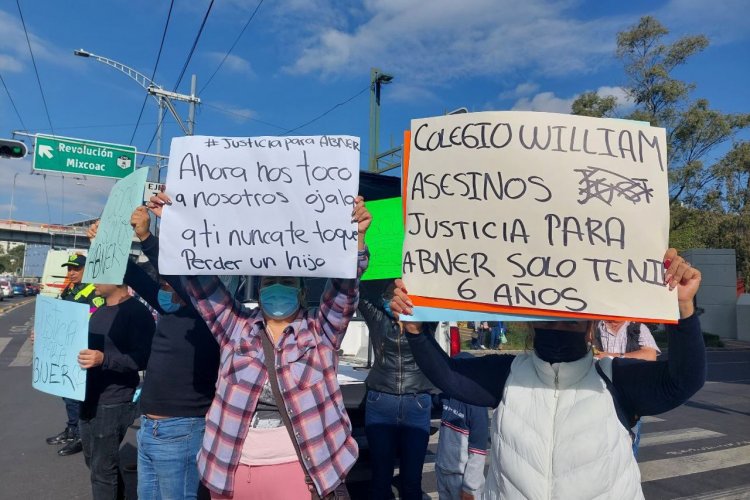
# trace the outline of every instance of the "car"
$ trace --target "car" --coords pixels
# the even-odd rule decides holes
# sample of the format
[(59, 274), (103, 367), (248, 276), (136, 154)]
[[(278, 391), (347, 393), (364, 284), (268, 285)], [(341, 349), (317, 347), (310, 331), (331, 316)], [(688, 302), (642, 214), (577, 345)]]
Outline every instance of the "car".
[(23, 296), (27, 296), (28, 294), (26, 289), (25, 284), (19, 282), (15, 282), (11, 284), (12, 288), (14, 297), (15, 296), (19, 295)]
[(40, 293), (41, 289), (40, 285), (35, 283), (31, 283), (33, 284), (30, 284), (34, 292), (34, 295), (38, 295)]
[(0, 280), (0, 296), (0, 300), (6, 298), (11, 298), (13, 295), (12, 287), (11, 286), (11, 282), (7, 280)]
[(36, 295), (37, 291), (37, 290), (34, 284), (30, 283), (24, 283), (25, 288), (27, 293), (26, 294), (27, 296), (31, 296)]

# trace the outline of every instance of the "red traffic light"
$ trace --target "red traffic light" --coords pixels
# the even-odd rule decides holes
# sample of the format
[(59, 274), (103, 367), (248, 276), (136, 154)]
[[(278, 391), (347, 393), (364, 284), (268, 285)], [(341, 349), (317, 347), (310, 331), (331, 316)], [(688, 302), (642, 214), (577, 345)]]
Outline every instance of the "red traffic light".
[(26, 156), (28, 151), (27, 146), (23, 142), (14, 140), (6, 139), (0, 139), (0, 157), (15, 159), (21, 159)]

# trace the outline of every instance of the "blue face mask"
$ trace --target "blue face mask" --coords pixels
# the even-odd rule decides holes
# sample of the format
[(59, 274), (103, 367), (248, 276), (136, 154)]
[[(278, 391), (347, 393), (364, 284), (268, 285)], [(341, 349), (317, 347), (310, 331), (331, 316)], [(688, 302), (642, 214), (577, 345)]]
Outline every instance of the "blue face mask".
[(263, 313), (269, 318), (278, 320), (289, 317), (295, 313), (300, 308), (299, 295), (299, 289), (295, 287), (276, 283), (271, 285), (266, 286), (260, 289), (260, 300)]
[(166, 313), (172, 313), (177, 311), (180, 307), (180, 305), (173, 302), (172, 299), (173, 293), (168, 291), (162, 290), (160, 289), (157, 294), (157, 298), (160, 308)]

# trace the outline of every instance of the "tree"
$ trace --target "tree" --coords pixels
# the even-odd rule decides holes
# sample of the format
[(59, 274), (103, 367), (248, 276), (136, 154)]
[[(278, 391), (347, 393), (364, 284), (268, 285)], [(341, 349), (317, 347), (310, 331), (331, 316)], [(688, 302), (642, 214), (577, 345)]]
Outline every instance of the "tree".
[(18, 269), (22, 267), (25, 253), (25, 245), (17, 245), (9, 250), (7, 253), (0, 254), (0, 272), (6, 272), (15, 273)]
[[(750, 114), (727, 114), (710, 109), (708, 100), (702, 99), (691, 100), (690, 95), (695, 85), (672, 77), (674, 71), (708, 46), (709, 40), (704, 35), (684, 36), (671, 43), (663, 43), (669, 32), (659, 21), (650, 16), (644, 16), (635, 26), (618, 34), (616, 55), (623, 62), (627, 81), (625, 89), (635, 108), (626, 118), (646, 122), (666, 129), (668, 145), (671, 205), (701, 206), (701, 197), (716, 180), (714, 169), (705, 164), (717, 147), (727, 142), (740, 130), (750, 125)], [(578, 97), (572, 106), (573, 114), (602, 117), (614, 115), (616, 98), (599, 96), (591, 91)]]

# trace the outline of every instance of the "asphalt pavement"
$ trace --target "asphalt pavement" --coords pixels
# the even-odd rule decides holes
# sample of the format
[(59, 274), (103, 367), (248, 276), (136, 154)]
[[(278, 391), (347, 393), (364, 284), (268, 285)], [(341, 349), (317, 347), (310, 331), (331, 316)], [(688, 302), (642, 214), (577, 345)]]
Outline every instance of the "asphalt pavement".
[[(719, 500), (750, 498), (750, 351), (709, 351), (708, 383), (702, 390), (683, 406), (665, 414), (647, 418), (644, 424), (639, 459), (646, 499)], [(0, 455), (0, 499), (90, 499), (89, 476), (81, 454), (60, 458), (56, 453), (58, 447), (46, 445), (44, 439), (62, 430), (65, 424), (65, 411), (61, 399), (31, 389), (31, 345), (27, 337), (33, 322), (34, 298), (16, 298), (0, 302), (0, 443), (3, 451)], [(369, 456), (365, 446), (360, 461), (352, 472), (348, 481), (353, 498), (366, 498)], [(428, 498), (437, 498), (434, 469), (437, 433), (431, 437), (424, 468), (423, 487)], [(131, 437), (125, 445), (132, 454), (133, 441)]]

